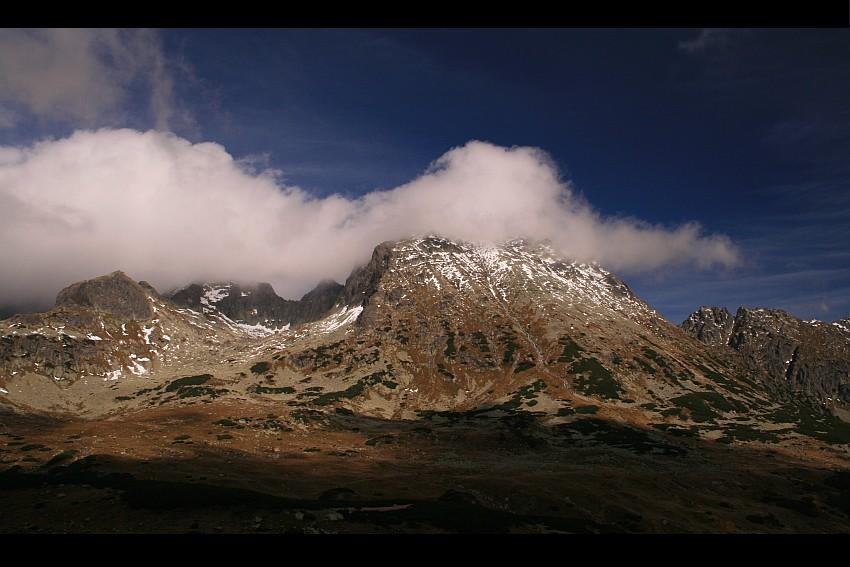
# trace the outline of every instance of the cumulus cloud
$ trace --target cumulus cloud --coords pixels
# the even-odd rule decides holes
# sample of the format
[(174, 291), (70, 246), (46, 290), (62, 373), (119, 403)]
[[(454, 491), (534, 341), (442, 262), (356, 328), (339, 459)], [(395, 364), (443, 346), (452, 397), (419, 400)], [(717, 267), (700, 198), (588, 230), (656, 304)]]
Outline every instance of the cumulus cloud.
[(28, 147), (0, 147), (0, 265), (0, 297), (7, 302), (46, 301), (67, 283), (120, 269), (163, 290), (199, 280), (270, 281), (284, 297), (298, 297), (323, 277), (344, 281), (351, 269), (365, 262), (379, 242), (430, 233), (472, 241), (499, 241), (516, 237), (548, 239), (569, 258), (598, 261), (621, 272), (650, 271), (673, 265), (728, 266), (736, 263), (739, 253), (725, 236), (705, 236), (696, 223), (670, 229), (632, 219), (603, 217), (573, 191), (544, 151), (527, 147), (506, 148), (475, 141), (448, 151), (419, 177), (400, 187), (368, 193), (356, 199), (335, 195), (320, 198), (281, 182), (280, 172), (257, 169), (257, 162), (234, 159), (219, 143), (193, 143), (163, 131), (105, 130), (77, 132), (65, 139), (40, 142)]
[(158, 33), (152, 30), (76, 29), (56, 29), (32, 30), (0, 29), (0, 128), (13, 127), (22, 115), (29, 114), (42, 118), (55, 119), (89, 127), (125, 121), (126, 102), (136, 88), (146, 95), (150, 123), (160, 130), (172, 129), (175, 124), (191, 124), (191, 116), (177, 104), (174, 92), (173, 66), (166, 61)]

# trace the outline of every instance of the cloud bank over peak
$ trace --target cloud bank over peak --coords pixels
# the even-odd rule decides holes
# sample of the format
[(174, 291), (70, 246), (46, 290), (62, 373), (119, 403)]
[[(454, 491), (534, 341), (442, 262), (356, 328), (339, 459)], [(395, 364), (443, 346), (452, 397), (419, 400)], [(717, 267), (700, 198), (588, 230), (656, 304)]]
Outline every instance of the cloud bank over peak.
[(584, 261), (598, 261), (616, 271), (632, 273), (685, 265), (730, 267), (738, 263), (738, 249), (723, 235), (706, 235), (693, 223), (670, 229), (632, 219), (603, 217), (573, 191), (543, 150), (527, 147), (506, 148), (475, 140), (441, 155), (420, 177), (394, 189), (375, 191), (354, 199), (337, 195), (319, 198), (300, 188), (282, 184), (280, 172), (256, 169), (255, 165), (233, 158), (219, 143), (193, 143), (167, 132), (104, 129), (77, 132), (67, 138), (40, 142), (28, 147), (0, 147), (0, 263), (5, 267), (0, 278), (1, 303), (50, 302), (59, 289), (71, 282), (121, 269), (137, 279), (146, 279), (162, 290), (202, 280), (270, 281), (284, 297), (297, 297), (325, 277), (343, 281), (352, 268), (367, 261), (375, 245), (383, 241), (433, 233), (456, 239), (497, 242), (518, 237), (548, 240), (566, 256)]

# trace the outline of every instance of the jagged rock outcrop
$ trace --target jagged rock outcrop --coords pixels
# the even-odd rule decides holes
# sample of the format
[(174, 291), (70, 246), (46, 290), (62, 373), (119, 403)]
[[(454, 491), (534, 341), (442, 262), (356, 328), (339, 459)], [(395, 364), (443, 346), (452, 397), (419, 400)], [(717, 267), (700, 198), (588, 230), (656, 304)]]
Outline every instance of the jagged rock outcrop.
[(725, 307), (707, 307), (703, 306), (684, 321), (681, 326), (690, 335), (707, 344), (714, 345), (728, 345), (733, 325), (735, 320)]
[(346, 281), (342, 295), (343, 304), (355, 306), (365, 303), (377, 291), (379, 281), (388, 268), (395, 244), (394, 242), (384, 242), (375, 247), (369, 262), (363, 266), (353, 270)]
[(763, 370), (778, 384), (782, 384), (789, 394), (813, 398), (828, 403), (850, 403), (850, 335), (840, 321), (830, 324), (817, 321), (803, 321), (782, 310), (760, 308), (752, 309), (740, 307), (732, 318), (725, 308), (709, 308), (703, 307), (682, 323), (682, 328), (692, 336), (707, 344), (733, 348), (750, 365)]

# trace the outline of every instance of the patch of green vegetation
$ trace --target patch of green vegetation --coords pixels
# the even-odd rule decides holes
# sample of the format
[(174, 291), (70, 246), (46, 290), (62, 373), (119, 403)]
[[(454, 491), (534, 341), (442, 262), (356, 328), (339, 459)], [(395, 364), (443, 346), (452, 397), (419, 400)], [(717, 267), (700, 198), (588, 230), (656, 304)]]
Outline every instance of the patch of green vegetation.
[(217, 440), (226, 440), (233, 439), (233, 436), (229, 434), (225, 433), (223, 434), (217, 434), (216, 436)]
[(779, 434), (789, 430), (779, 430), (767, 431), (761, 430), (749, 425), (737, 424), (733, 424), (724, 427), (724, 437), (730, 441), (734, 440), (745, 441), (759, 441), (767, 443), (775, 443), (779, 441)]
[(669, 368), (669, 365), (665, 359), (654, 350), (649, 347), (643, 347), (642, 350), (645, 356), (654, 362), (660, 367), (665, 368)]
[(452, 331), (448, 331), (448, 336), (447, 343), (446, 347), (444, 351), (444, 356), (447, 358), (451, 358), (455, 356), (457, 349), (455, 343), (455, 333)]
[(722, 386), (731, 392), (738, 394), (742, 394), (746, 392), (740, 385), (726, 376), (701, 364), (697, 363), (696, 366), (702, 372), (705, 377)]
[(574, 409), (575, 413), (580, 414), (597, 414), (600, 408), (594, 405), (586, 405), (584, 406), (579, 406)]
[(564, 347), (561, 354), (557, 360), (560, 363), (567, 363), (571, 362), (579, 357), (580, 353), (585, 351), (569, 337), (567, 335), (560, 337), (558, 343)]
[(794, 431), (800, 434), (815, 438), (830, 444), (850, 444), (850, 424), (841, 420), (830, 413), (811, 403), (804, 401), (800, 401), (785, 404), (767, 416), (773, 423), (792, 423), (797, 425)]
[(656, 369), (650, 364), (641, 357), (634, 357), (633, 360), (638, 364), (641, 369), (650, 374), (656, 374)]
[(119, 396), (115, 397), (116, 402), (117, 401), (127, 401), (132, 400), (132, 397), (130, 396)]
[(576, 380), (576, 386), (585, 394), (599, 396), (608, 399), (620, 399), (620, 396), (623, 392), (618, 382), (608, 370), (594, 357), (588, 357), (575, 362), (570, 367), (571, 372), (577, 374), (583, 374), (583, 376)]
[(669, 456), (679, 456), (687, 453), (684, 449), (664, 442), (642, 430), (627, 426), (620, 425), (606, 420), (589, 418), (556, 425), (555, 430), (574, 439), (578, 435), (584, 438), (589, 436), (594, 444), (602, 444), (612, 447), (628, 450), (640, 454), (657, 453)]
[(660, 412), (661, 415), (667, 417), (673, 416), (681, 418), (684, 418), (684, 415), (681, 409), (676, 407), (672, 407), (674, 408), (669, 408), (665, 409)]
[(708, 392), (692, 392), (672, 399), (671, 402), (677, 406), (684, 408), (690, 411), (691, 420), (699, 422), (713, 422), (719, 415), (710, 401), (711, 395), (717, 396), (723, 398), (719, 394)]
[(393, 390), (398, 384), (386, 378), (390, 373), (385, 370), (380, 370), (366, 376), (361, 379), (366, 385), (376, 385), (380, 384)]
[(665, 376), (671, 380), (674, 384), (680, 385), (679, 379), (668, 361), (662, 356), (654, 350), (648, 347), (644, 347), (643, 351), (646, 357), (653, 361), (657, 366), (661, 368)]
[(455, 378), (454, 374), (449, 371), (442, 363), (437, 363), (437, 368), (438, 372), (442, 374), (451, 380), (454, 380)]
[(515, 396), (526, 400), (535, 398), (537, 393), (546, 390), (546, 383), (541, 379), (536, 380), (536, 381), (521, 388), (516, 392)]
[(292, 428), (287, 425), (286, 423), (279, 421), (273, 417), (269, 417), (264, 420), (257, 420), (252, 426), (252, 427), (269, 431), (286, 432), (292, 431)]
[(166, 392), (173, 392), (181, 389), (187, 386), (195, 386), (204, 384), (214, 377), (209, 374), (201, 374), (203, 375), (190, 376), (177, 379), (168, 384), (165, 389)]
[(174, 438), (175, 441), (184, 441), (189, 439), (192, 437), (189, 435), (183, 434), (175, 437)]
[(710, 392), (692, 392), (672, 399), (671, 401), (677, 406), (690, 410), (691, 417), (694, 421), (703, 422), (712, 422), (719, 416), (719, 412), (745, 411), (746, 407), (736, 401), (731, 402), (715, 391)]
[(311, 402), (317, 405), (327, 405), (343, 399), (352, 399), (362, 394), (365, 389), (364, 384), (360, 381), (359, 381), (345, 390), (327, 393), (319, 396)]
[(515, 340), (516, 338), (514, 334), (507, 329), (500, 337), (500, 342), (505, 348), (502, 361), (502, 365), (508, 365), (512, 363), (514, 359), (514, 354), (518, 347), (518, 345)]
[(263, 374), (267, 372), (271, 367), (269, 362), (262, 361), (257, 363), (250, 367), (250, 371), (255, 374)]
[(699, 438), (699, 427), (695, 426), (685, 427), (673, 424), (661, 423), (658, 423), (650, 425), (654, 428), (673, 436), (680, 437), (684, 437)]
[(560, 408), (559, 408), (556, 415), (560, 417), (566, 417), (572, 415), (573, 415), (577, 412), (571, 407), (562, 407)]
[(251, 387), (251, 391), (258, 394), (294, 394), (296, 390), (292, 387), (269, 387), (258, 385)]
[(226, 393), (227, 389), (217, 389), (206, 386), (189, 386), (180, 388), (177, 394), (178, 399), (197, 397), (209, 397), (212, 399), (218, 398), (222, 394)]
[(514, 370), (514, 373), (520, 373), (529, 369), (535, 367), (535, 363), (531, 361), (524, 361), (519, 363)]
[(472, 338), (474, 343), (482, 353), (489, 353), (491, 352), (486, 336), (480, 331), (476, 331), (472, 333)]
[(356, 383), (345, 390), (341, 391), (331, 392), (321, 395), (311, 401), (317, 405), (327, 405), (342, 399), (351, 399), (359, 396), (365, 392), (366, 386), (376, 385), (380, 384), (391, 389), (395, 388), (399, 385), (395, 382), (386, 378), (389, 374), (386, 370), (381, 370), (368, 375), (362, 378)]

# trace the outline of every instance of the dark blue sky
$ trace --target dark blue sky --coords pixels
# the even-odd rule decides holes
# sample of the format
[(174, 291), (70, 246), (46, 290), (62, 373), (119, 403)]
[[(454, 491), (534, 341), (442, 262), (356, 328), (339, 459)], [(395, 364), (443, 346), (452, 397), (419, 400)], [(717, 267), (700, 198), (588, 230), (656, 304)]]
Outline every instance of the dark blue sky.
[[(636, 291), (675, 323), (702, 304), (782, 307), (801, 317), (831, 320), (850, 314), (850, 30), (165, 30), (161, 34), (166, 57), (184, 68), (175, 90), (193, 121), (174, 130), (189, 139), (220, 142), (235, 156), (263, 155), (292, 182), (322, 195), (336, 192), (351, 195), (395, 186), (414, 178), (446, 150), (475, 138), (506, 146), (527, 145), (541, 147), (553, 157), (566, 178), (603, 214), (631, 216), (671, 226), (695, 219), (711, 232), (728, 234), (743, 252), (744, 266), (728, 271), (672, 271), (628, 279)], [(0, 132), (5, 144), (44, 134), (60, 135), (74, 125), (39, 122)], [(150, 127), (142, 103), (125, 118), (125, 126)]]

